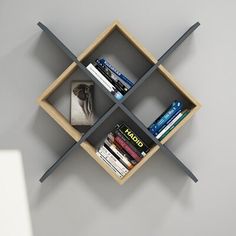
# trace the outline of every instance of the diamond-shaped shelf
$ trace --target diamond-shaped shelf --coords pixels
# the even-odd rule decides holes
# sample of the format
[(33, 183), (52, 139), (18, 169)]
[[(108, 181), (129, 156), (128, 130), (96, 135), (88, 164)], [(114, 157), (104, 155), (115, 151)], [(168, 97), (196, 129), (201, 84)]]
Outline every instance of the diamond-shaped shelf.
[[(152, 54), (145, 49), (118, 21), (115, 21), (102, 33), (96, 38), (96, 40), (76, 58), (69, 50), (47, 27), (40, 23), (38, 24), (48, 35), (73, 61), (73, 62), (43, 93), (38, 99), (38, 103), (76, 142), (68, 151), (73, 148), (76, 144), (80, 144), (83, 149), (109, 174), (121, 185), (126, 181), (151, 157), (161, 148), (168, 156), (172, 157), (183, 170), (196, 182), (198, 180), (187, 167), (164, 145), (192, 116), (200, 107), (200, 105), (173, 77), (160, 63), (181, 43), (198, 27), (199, 23), (197, 23), (193, 26), (157, 61)], [(77, 70), (81, 70), (84, 75), (95, 82), (96, 89), (101, 90), (106, 96), (102, 99), (110, 99), (104, 111), (98, 118), (95, 124), (84, 134), (76, 128), (71, 125), (69, 119), (51, 103), (49, 97), (55, 93)], [(116, 176), (113, 172), (96, 154), (96, 149), (99, 143), (114, 127), (120, 121), (125, 121), (130, 127), (134, 127), (145, 140), (149, 140), (153, 147), (141, 161), (121, 179)], [(136, 113), (135, 108), (138, 102), (134, 102), (136, 94), (142, 90), (141, 84), (144, 86), (152, 80), (156, 84), (152, 86), (159, 86), (161, 93), (167, 96), (157, 96), (162, 104), (167, 103), (166, 98), (170, 92), (180, 97), (182, 101), (188, 105), (190, 112), (164, 139), (160, 142), (148, 131), (144, 124), (143, 117)], [(103, 86), (86, 68), (89, 63), (93, 61), (101, 55), (107, 58), (131, 79), (137, 83), (130, 90), (121, 101), (117, 101)], [(41, 182), (53, 172), (66, 157), (67, 151), (45, 174), (41, 179)], [(150, 119), (154, 120), (159, 114), (158, 110)], [(160, 89), (163, 83), (167, 92)], [(150, 81), (145, 81), (150, 77)], [(95, 101), (101, 97), (95, 99)]]

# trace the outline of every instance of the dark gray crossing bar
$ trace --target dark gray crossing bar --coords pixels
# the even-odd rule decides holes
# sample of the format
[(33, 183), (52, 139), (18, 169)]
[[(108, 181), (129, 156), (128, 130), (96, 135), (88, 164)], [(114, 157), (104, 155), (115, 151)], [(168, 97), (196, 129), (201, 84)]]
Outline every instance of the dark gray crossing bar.
[(117, 100), (102, 84), (101, 82), (97, 80), (77, 58), (49, 29), (39, 21), (38, 25), (56, 44), (71, 60), (75, 62), (80, 69), (90, 78), (94, 81), (94, 83), (98, 85), (103, 91), (115, 104), (110, 108), (108, 112), (103, 115), (81, 138), (78, 142), (76, 142), (55, 162), (45, 173), (39, 181), (42, 182), (64, 161), (67, 157), (69, 153), (76, 145), (76, 144), (80, 144), (88, 138), (119, 106), (123, 111), (127, 115), (160, 147), (167, 155), (173, 159), (194, 182), (198, 181), (191, 171), (177, 158), (166, 146), (161, 144), (148, 130), (140, 120), (135, 116), (122, 104), (140, 85), (144, 83), (144, 81), (150, 77), (150, 76), (167, 57), (200, 25), (198, 22), (191, 27), (159, 58), (158, 62), (149, 69), (126, 94), (121, 100)]
[(50, 167), (40, 179), (41, 184), (47, 177), (53, 173), (56, 169), (68, 156), (68, 155), (76, 145), (79, 145), (87, 139), (106, 119), (118, 108), (118, 104), (115, 104), (101, 117), (97, 120), (95, 124), (84, 134), (78, 142), (73, 143), (73, 145), (69, 147), (57, 161)]
[(68, 154), (72, 151), (75, 146), (76, 146), (77, 142), (74, 142), (63, 154), (52, 166), (48, 169), (40, 179), (39, 181), (42, 183), (49, 175), (51, 175), (54, 170), (67, 158)]
[(128, 91), (122, 99), (121, 102), (123, 103), (135, 90), (143, 84), (145, 80), (151, 76), (153, 72), (157, 69), (159, 65), (163, 63), (163, 61), (173, 53), (184, 41), (186, 39), (195, 31), (200, 24), (201, 23), (197, 22), (186, 31), (171, 47), (158, 59), (157, 63), (152, 66), (134, 85), (131, 90)]
[(95, 83), (99, 86), (102, 90), (114, 103), (118, 103), (119, 101), (103, 86), (101, 82), (96, 79), (91, 72), (87, 70), (87, 69), (77, 58), (67, 46), (58, 39), (58, 37), (53, 34), (45, 25), (40, 22), (39, 21), (38, 25), (47, 35), (50, 39), (52, 39), (59, 48), (74, 62), (75, 62), (80, 69)]
[(158, 139), (155, 138), (152, 134), (140, 120), (131, 112), (122, 104), (121, 103), (119, 107), (123, 110), (123, 112), (131, 118), (146, 135), (148, 135), (149, 139), (150, 137), (154, 143), (158, 145), (163, 152), (170, 158), (175, 161), (188, 176), (195, 182), (199, 181), (198, 180), (194, 174), (175, 156), (174, 153), (169, 150), (166, 146), (166, 145), (161, 144)]
[(170, 56), (170, 54), (172, 54), (184, 41), (186, 39), (201, 25), (199, 24), (201, 23), (197, 22), (189, 28), (173, 45), (157, 60), (161, 63), (163, 63), (164, 60)]

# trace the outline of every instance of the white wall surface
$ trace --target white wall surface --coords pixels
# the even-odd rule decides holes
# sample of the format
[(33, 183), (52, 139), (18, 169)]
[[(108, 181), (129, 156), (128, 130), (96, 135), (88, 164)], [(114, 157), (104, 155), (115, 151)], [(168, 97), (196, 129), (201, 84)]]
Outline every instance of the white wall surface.
[[(204, 235), (211, 236), (236, 236), (235, 212), (236, 208), (236, 193), (235, 125), (236, 113), (234, 108), (236, 96), (235, 62), (236, 40), (235, 24), (236, 20), (236, 2), (232, 0), (202, 0), (158, 1), (154, 0), (144, 1), (111, 1), (106, 0), (96, 1), (58, 1), (0, 0), (0, 149), (18, 149), (22, 151), (28, 197), (34, 236), (93, 236), (118, 236), (122, 235), (149, 236), (195, 236)], [(199, 183), (195, 184), (170, 160), (163, 153), (158, 153), (123, 186), (119, 186), (82, 150), (78, 147), (55, 173), (41, 185), (38, 181), (42, 174), (63, 152), (72, 142), (71, 138), (45, 113), (36, 105), (36, 99), (42, 92), (69, 64), (69, 60), (41, 32), (36, 23), (40, 20), (53, 30), (70, 48), (74, 52), (79, 54), (113, 19), (118, 19), (158, 58), (188, 27), (197, 21), (201, 23), (200, 27), (164, 64), (180, 83), (202, 103), (203, 107), (189, 123), (178, 132), (168, 145), (174, 152), (199, 178)]]
[(27, 197), (25, 179), (22, 161), (22, 156), (20, 152), (16, 150), (5, 150), (0, 152), (0, 182), (1, 190), (0, 213), (0, 220), (1, 224), (0, 231), (0, 235), (11, 236), (16, 236), (21, 235), (28, 236), (32, 236), (31, 220), (30, 217), (29, 206)]

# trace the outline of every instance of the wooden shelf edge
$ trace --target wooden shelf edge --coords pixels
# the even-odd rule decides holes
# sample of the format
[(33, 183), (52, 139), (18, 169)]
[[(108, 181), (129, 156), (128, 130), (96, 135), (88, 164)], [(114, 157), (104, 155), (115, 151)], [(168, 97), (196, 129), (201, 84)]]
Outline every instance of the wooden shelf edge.
[(41, 101), (47, 99), (61, 84), (76, 70), (77, 66), (78, 65), (74, 62), (68, 66), (57, 79), (55, 79), (43, 93), (39, 96), (38, 101)]
[(118, 177), (116, 175), (110, 168), (110, 167), (107, 166), (105, 162), (104, 162), (98, 157), (96, 153), (96, 149), (87, 141), (85, 141), (80, 144), (80, 145), (89, 155), (90, 156), (107, 172), (120, 186), (122, 183), (122, 179), (121, 179)]
[(201, 103), (188, 92), (174, 77), (163, 65), (159, 65), (158, 68), (160, 72), (164, 77), (170, 81), (173, 86), (177, 88), (180, 92), (192, 102), (195, 106), (199, 110), (201, 106)]
[(188, 122), (197, 111), (197, 108), (193, 108), (185, 118), (181, 121), (180, 122), (173, 130), (171, 130), (169, 134), (162, 140), (161, 141), (162, 144), (164, 144), (172, 138), (176, 132)]
[(160, 148), (158, 145), (155, 145), (155, 146), (151, 148), (151, 149), (143, 159), (135, 166), (121, 179), (121, 183), (119, 184), (123, 184), (135, 173), (152, 157)]
[(39, 100), (39, 106), (47, 112), (56, 122), (57, 123), (71, 136), (74, 140), (78, 142), (82, 136), (80, 132), (73, 127), (61, 113), (48, 102), (44, 100)]

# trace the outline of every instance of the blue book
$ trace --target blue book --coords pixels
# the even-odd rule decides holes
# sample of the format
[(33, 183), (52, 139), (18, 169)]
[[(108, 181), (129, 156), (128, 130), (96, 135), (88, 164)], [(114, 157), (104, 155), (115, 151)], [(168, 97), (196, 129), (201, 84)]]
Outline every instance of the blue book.
[(178, 116), (178, 114), (183, 110), (182, 109), (178, 110), (175, 114), (175, 115), (171, 116), (173, 117), (167, 121), (163, 127), (159, 129), (157, 133), (155, 133), (155, 137), (156, 136), (167, 126), (168, 126), (169, 123), (171, 123), (171, 121), (175, 119), (176, 116)]
[(155, 121), (148, 127), (149, 131), (154, 135), (159, 132), (162, 127), (178, 112), (182, 109), (183, 105), (183, 103), (181, 101), (175, 100)]
[(131, 87), (135, 84), (131, 81), (124, 75), (114, 67), (106, 60), (103, 58), (101, 58), (97, 60), (101, 63), (101, 64), (106, 66), (121, 79)]

